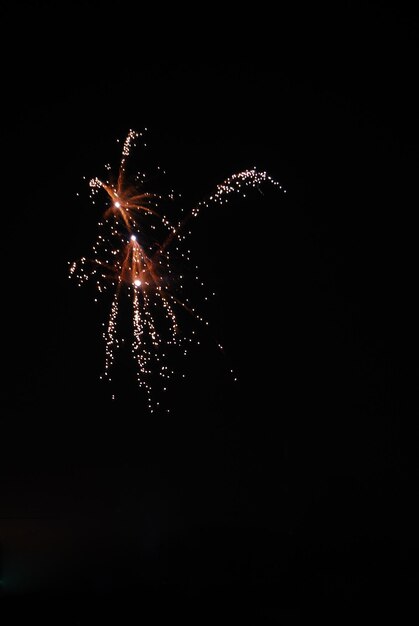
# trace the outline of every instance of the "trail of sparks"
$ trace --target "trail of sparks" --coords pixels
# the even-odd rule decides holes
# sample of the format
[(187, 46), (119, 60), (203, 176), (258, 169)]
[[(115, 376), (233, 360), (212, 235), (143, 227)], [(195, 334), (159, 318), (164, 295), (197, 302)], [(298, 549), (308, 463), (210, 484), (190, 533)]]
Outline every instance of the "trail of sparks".
[[(107, 194), (108, 204), (98, 225), (98, 233), (91, 258), (84, 257), (70, 264), (69, 277), (76, 278), (79, 286), (93, 279), (100, 294), (112, 289), (113, 293), (108, 320), (103, 333), (105, 344), (105, 364), (103, 377), (110, 382), (117, 352), (124, 340), (118, 329), (122, 297), (131, 301), (131, 350), (136, 368), (136, 376), (139, 387), (145, 391), (151, 413), (160, 404), (152, 399), (152, 379), (155, 371), (165, 380), (175, 373), (168, 368), (165, 352), (167, 346), (185, 344), (186, 338), (181, 334), (178, 321), (178, 309), (184, 309), (202, 323), (209, 325), (198, 312), (177, 294), (183, 290), (183, 276), (177, 274), (169, 248), (174, 241), (183, 242), (191, 232), (185, 230), (190, 219), (198, 216), (202, 208), (227, 202), (230, 195), (239, 193), (245, 198), (247, 189), (258, 188), (267, 183), (285, 189), (264, 171), (253, 168), (234, 174), (219, 184), (211, 195), (194, 206), (187, 216), (173, 225), (161, 211), (168, 199), (173, 199), (173, 194), (164, 196), (144, 190), (147, 183), (146, 175), (139, 172), (131, 180), (126, 173), (126, 164), (131, 152), (141, 134), (130, 130), (123, 144), (118, 174), (113, 178), (110, 166), (105, 166), (109, 173), (109, 179), (104, 181), (96, 177), (89, 181), (92, 199), (102, 190)], [(190, 263), (189, 251), (180, 255)]]

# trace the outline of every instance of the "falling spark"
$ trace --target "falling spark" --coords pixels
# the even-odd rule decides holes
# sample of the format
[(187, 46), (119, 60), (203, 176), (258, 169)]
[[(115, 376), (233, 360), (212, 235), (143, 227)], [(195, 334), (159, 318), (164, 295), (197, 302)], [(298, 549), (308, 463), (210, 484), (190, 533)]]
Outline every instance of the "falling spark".
[[(169, 248), (173, 243), (186, 240), (185, 227), (190, 219), (198, 216), (201, 210), (215, 204), (224, 204), (232, 194), (240, 194), (245, 197), (246, 189), (259, 188), (264, 184), (269, 183), (285, 191), (280, 185), (265, 172), (252, 168), (234, 174), (219, 184), (210, 196), (196, 204), (184, 218), (172, 224), (162, 212), (166, 202), (174, 197), (173, 192), (164, 197), (146, 190), (146, 176), (138, 171), (133, 183), (126, 173), (126, 165), (132, 149), (141, 134), (130, 130), (123, 144), (120, 163), (116, 178), (112, 179), (111, 166), (105, 166), (109, 173), (109, 180), (94, 178), (89, 181), (92, 199), (101, 191), (107, 194), (108, 204), (98, 225), (98, 233), (91, 258), (84, 257), (70, 264), (69, 277), (76, 278), (79, 286), (93, 279), (100, 294), (112, 289), (113, 294), (108, 318), (103, 335), (105, 346), (104, 378), (110, 382), (117, 352), (124, 340), (119, 329), (120, 305), (123, 297), (131, 301), (131, 351), (136, 367), (136, 376), (139, 387), (146, 392), (150, 412), (158, 403), (153, 402), (151, 379), (155, 371), (165, 380), (173, 373), (168, 366), (165, 353), (168, 346), (184, 344), (186, 340), (179, 328), (178, 311), (184, 309), (200, 322), (208, 324), (199, 313), (178, 295), (183, 289), (183, 275), (177, 273)], [(181, 255), (190, 262), (190, 250)]]

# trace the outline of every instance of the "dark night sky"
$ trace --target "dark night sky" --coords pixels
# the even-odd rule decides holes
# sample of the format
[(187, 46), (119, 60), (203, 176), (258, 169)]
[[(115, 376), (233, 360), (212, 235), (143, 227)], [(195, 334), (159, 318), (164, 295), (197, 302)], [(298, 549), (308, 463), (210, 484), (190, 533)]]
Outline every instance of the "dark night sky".
[[(228, 17), (213, 8), (161, 16), (117, 2), (106, 14), (90, 3), (83, 6), (20, 3), (5, 23), (15, 38), (5, 70), (4, 157), (10, 156), (3, 182), (7, 198), (2, 215), (3, 284), (3, 384), (1, 419), (0, 534), (5, 606), (37, 606), (48, 620), (57, 597), (72, 623), (84, 623), (77, 600), (89, 602), (88, 617), (101, 610), (111, 623), (129, 607), (143, 605), (144, 615), (199, 614), (198, 622), (224, 615), (231, 619), (248, 614), (260, 623), (298, 624), (314, 605), (338, 606), (341, 624), (360, 600), (398, 616), (414, 597), (419, 552), (416, 531), (419, 348), (417, 290), (419, 259), (416, 179), (418, 169), (417, 14), (383, 4), (343, 2), (339, 6), (281, 8), (279, 17), (263, 10)], [(201, 214), (190, 243), (204, 280), (218, 294), (211, 312), (212, 329), (228, 349), (223, 362), (207, 338), (186, 364), (187, 379), (169, 387), (171, 414), (148, 415), (141, 395), (131, 383), (131, 364), (122, 362), (117, 375), (118, 400), (113, 402), (99, 380), (104, 356), (100, 325), (107, 313), (89, 288), (79, 290), (67, 279), (68, 261), (89, 253), (97, 221), (82, 177), (99, 176), (106, 161), (116, 162), (115, 139), (148, 127), (146, 158), (164, 167), (175, 189), (194, 203), (231, 173), (254, 165), (267, 171), (287, 188), (286, 197), (270, 190)], [(239, 371), (237, 386), (225, 374), (230, 362)]]

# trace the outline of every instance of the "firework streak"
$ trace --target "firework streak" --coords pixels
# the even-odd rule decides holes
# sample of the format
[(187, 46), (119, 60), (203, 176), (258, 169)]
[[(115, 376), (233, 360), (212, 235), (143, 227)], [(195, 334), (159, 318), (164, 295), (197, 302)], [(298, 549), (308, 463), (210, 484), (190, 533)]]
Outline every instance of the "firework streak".
[(153, 401), (151, 380), (156, 373), (166, 380), (173, 373), (167, 365), (166, 350), (173, 345), (179, 345), (186, 354), (186, 343), (193, 340), (181, 334), (178, 319), (180, 310), (185, 310), (201, 323), (208, 324), (182, 295), (183, 285), (183, 275), (176, 271), (176, 257), (190, 264), (189, 251), (181, 252), (179, 246), (191, 232), (185, 230), (191, 218), (197, 217), (201, 209), (216, 204), (223, 204), (231, 194), (244, 194), (248, 188), (257, 188), (266, 183), (283, 188), (265, 172), (251, 169), (234, 174), (221, 183), (208, 198), (200, 202), (181, 220), (172, 224), (162, 212), (169, 202), (173, 202), (173, 193), (163, 196), (145, 190), (147, 183), (145, 174), (138, 173), (130, 179), (126, 172), (126, 163), (131, 151), (141, 134), (130, 130), (123, 144), (121, 160), (116, 178), (112, 177), (111, 167), (107, 165), (109, 180), (103, 181), (97, 177), (89, 181), (92, 199), (99, 193), (107, 195), (107, 207), (98, 225), (98, 233), (91, 258), (83, 258), (70, 264), (69, 277), (77, 279), (79, 286), (92, 279), (100, 293), (112, 290), (110, 311), (103, 335), (105, 343), (105, 364), (103, 377), (110, 381), (117, 351), (125, 340), (119, 329), (121, 299), (130, 300), (132, 327), (130, 335), (131, 352), (135, 362), (138, 385), (146, 392), (150, 412), (160, 404)]

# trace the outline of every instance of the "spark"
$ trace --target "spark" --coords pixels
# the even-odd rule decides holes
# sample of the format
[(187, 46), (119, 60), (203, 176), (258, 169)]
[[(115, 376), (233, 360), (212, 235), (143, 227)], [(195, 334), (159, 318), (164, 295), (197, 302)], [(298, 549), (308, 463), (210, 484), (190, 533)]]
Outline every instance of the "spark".
[[(156, 371), (164, 381), (174, 373), (168, 368), (167, 353), (169, 346), (183, 346), (183, 353), (188, 354), (184, 343), (194, 341), (199, 346), (199, 339), (192, 330), (193, 339), (180, 333), (179, 312), (184, 310), (199, 322), (208, 325), (207, 321), (187, 301), (178, 296), (183, 289), (183, 274), (178, 272), (170, 246), (176, 242), (176, 252), (181, 242), (185, 241), (190, 232), (185, 230), (191, 218), (197, 217), (202, 209), (227, 202), (231, 194), (240, 194), (245, 198), (247, 189), (259, 189), (267, 183), (280, 188), (285, 194), (285, 189), (265, 172), (252, 168), (233, 174), (217, 186), (211, 195), (197, 203), (184, 217), (172, 223), (162, 212), (169, 200), (173, 206), (174, 191), (165, 196), (147, 190), (147, 176), (139, 171), (131, 178), (126, 172), (127, 159), (141, 134), (130, 129), (123, 143), (121, 157), (116, 176), (112, 178), (112, 168), (107, 164), (108, 179), (92, 178), (89, 183), (92, 200), (100, 192), (105, 192), (107, 202), (98, 225), (98, 233), (90, 258), (84, 257), (70, 264), (69, 277), (77, 279), (79, 287), (92, 279), (100, 294), (112, 290), (109, 315), (103, 334), (105, 349), (104, 379), (111, 381), (117, 351), (124, 343), (125, 337), (120, 328), (120, 310), (122, 299), (131, 303), (131, 324), (130, 341), (138, 385), (146, 394), (150, 411), (154, 411), (158, 404), (152, 398), (152, 381)], [(180, 253), (185, 260), (190, 262), (190, 249)], [(197, 275), (196, 280), (203, 286)]]

